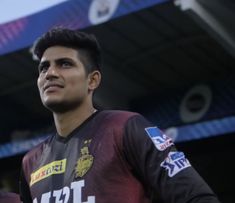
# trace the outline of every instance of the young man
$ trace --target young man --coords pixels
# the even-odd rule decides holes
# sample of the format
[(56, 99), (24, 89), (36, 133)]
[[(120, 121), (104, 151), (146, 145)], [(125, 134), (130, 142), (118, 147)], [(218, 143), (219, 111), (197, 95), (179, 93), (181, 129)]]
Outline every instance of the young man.
[(43, 105), (53, 113), (56, 129), (56, 133), (27, 153), (22, 161), (22, 173), (20, 185), (21, 198), (24, 203), (60, 203), (148, 203), (152, 202), (177, 203), (203, 203), (216, 203), (219, 201), (208, 186), (192, 167), (183, 153), (176, 150), (172, 140), (164, 135), (157, 127), (153, 126), (143, 117), (137, 113), (122, 111), (95, 110), (92, 101), (93, 93), (100, 83), (101, 77), (100, 67), (101, 63), (99, 46), (94, 36), (77, 31), (60, 28), (54, 28), (42, 36), (35, 44), (33, 50), (34, 55), (39, 59), (39, 75), (37, 83)]

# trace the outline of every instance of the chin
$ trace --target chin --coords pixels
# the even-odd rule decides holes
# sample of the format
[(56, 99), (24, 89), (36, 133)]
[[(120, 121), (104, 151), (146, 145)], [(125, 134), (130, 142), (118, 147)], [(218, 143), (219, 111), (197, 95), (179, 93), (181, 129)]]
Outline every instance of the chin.
[(53, 112), (58, 113), (62, 113), (70, 111), (78, 107), (79, 106), (79, 102), (75, 102), (61, 101), (56, 100), (58, 101), (52, 100), (54, 101), (48, 101), (43, 103), (46, 108)]
[(46, 108), (54, 112), (54, 111), (58, 111), (57, 110), (62, 108), (63, 105), (62, 102), (61, 102), (54, 100), (46, 100), (48, 101), (44, 101), (43, 104)]

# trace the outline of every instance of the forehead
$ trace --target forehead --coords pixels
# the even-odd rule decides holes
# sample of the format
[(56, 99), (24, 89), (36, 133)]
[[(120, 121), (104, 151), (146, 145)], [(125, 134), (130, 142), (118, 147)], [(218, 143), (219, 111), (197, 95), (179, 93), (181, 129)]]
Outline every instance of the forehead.
[(60, 58), (70, 58), (76, 60), (78, 60), (78, 53), (76, 49), (60, 46), (53, 46), (48, 48), (47, 48), (44, 52), (41, 59), (41, 62), (50, 60), (51, 61), (56, 60)]

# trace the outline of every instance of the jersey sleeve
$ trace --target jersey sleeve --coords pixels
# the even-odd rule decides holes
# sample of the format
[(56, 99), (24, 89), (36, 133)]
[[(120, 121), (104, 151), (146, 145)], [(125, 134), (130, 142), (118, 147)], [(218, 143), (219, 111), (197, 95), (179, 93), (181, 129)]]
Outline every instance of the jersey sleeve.
[(219, 203), (219, 201), (211, 189), (207, 184), (191, 165), (184, 153), (177, 150), (172, 140), (163, 133), (158, 127), (154, 126), (141, 115), (137, 115), (130, 118), (127, 122), (125, 126), (123, 141), (124, 155), (127, 160), (134, 175), (143, 183), (147, 193), (153, 202), (174, 203), (181, 203), (185, 202), (190, 203)]

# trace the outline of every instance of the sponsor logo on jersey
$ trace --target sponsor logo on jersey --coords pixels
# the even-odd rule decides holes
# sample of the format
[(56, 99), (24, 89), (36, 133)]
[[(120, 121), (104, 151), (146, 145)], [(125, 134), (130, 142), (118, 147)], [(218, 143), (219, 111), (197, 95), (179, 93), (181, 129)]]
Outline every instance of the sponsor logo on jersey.
[(66, 164), (66, 159), (62, 159), (64, 160), (60, 160), (54, 161), (42, 167), (33, 173), (32, 172), (31, 177), (30, 186), (31, 186), (37, 182), (50, 176), (56, 174), (60, 174), (65, 172)]
[(191, 165), (187, 159), (186, 160), (185, 156), (183, 152), (169, 152), (168, 156), (167, 157), (160, 165), (168, 171), (168, 176), (171, 177), (172, 177), (184, 169), (191, 166)]
[(33, 203), (49, 203), (53, 202), (58, 203), (62, 202), (65, 203), (69, 202), (74, 203), (95, 203), (95, 196), (88, 196), (86, 199), (88, 200), (84, 202), (81, 200), (84, 199), (84, 195), (82, 194), (82, 190), (85, 185), (85, 181), (83, 180), (79, 180), (81, 181), (76, 181), (71, 183), (70, 186), (66, 186), (60, 189), (55, 190), (47, 192), (42, 194), (40, 199), (36, 198), (34, 198)]
[(172, 139), (164, 134), (156, 127), (147, 127), (149, 128), (145, 128), (145, 132), (146, 131), (148, 135), (151, 139), (158, 150), (163, 151), (170, 146), (174, 144), (173, 143)]
[(85, 140), (84, 142), (85, 146), (81, 148), (80, 157), (77, 162), (75, 170), (75, 178), (82, 177), (87, 173), (93, 164), (94, 157), (89, 153), (89, 149), (88, 146), (91, 142), (91, 140)]

